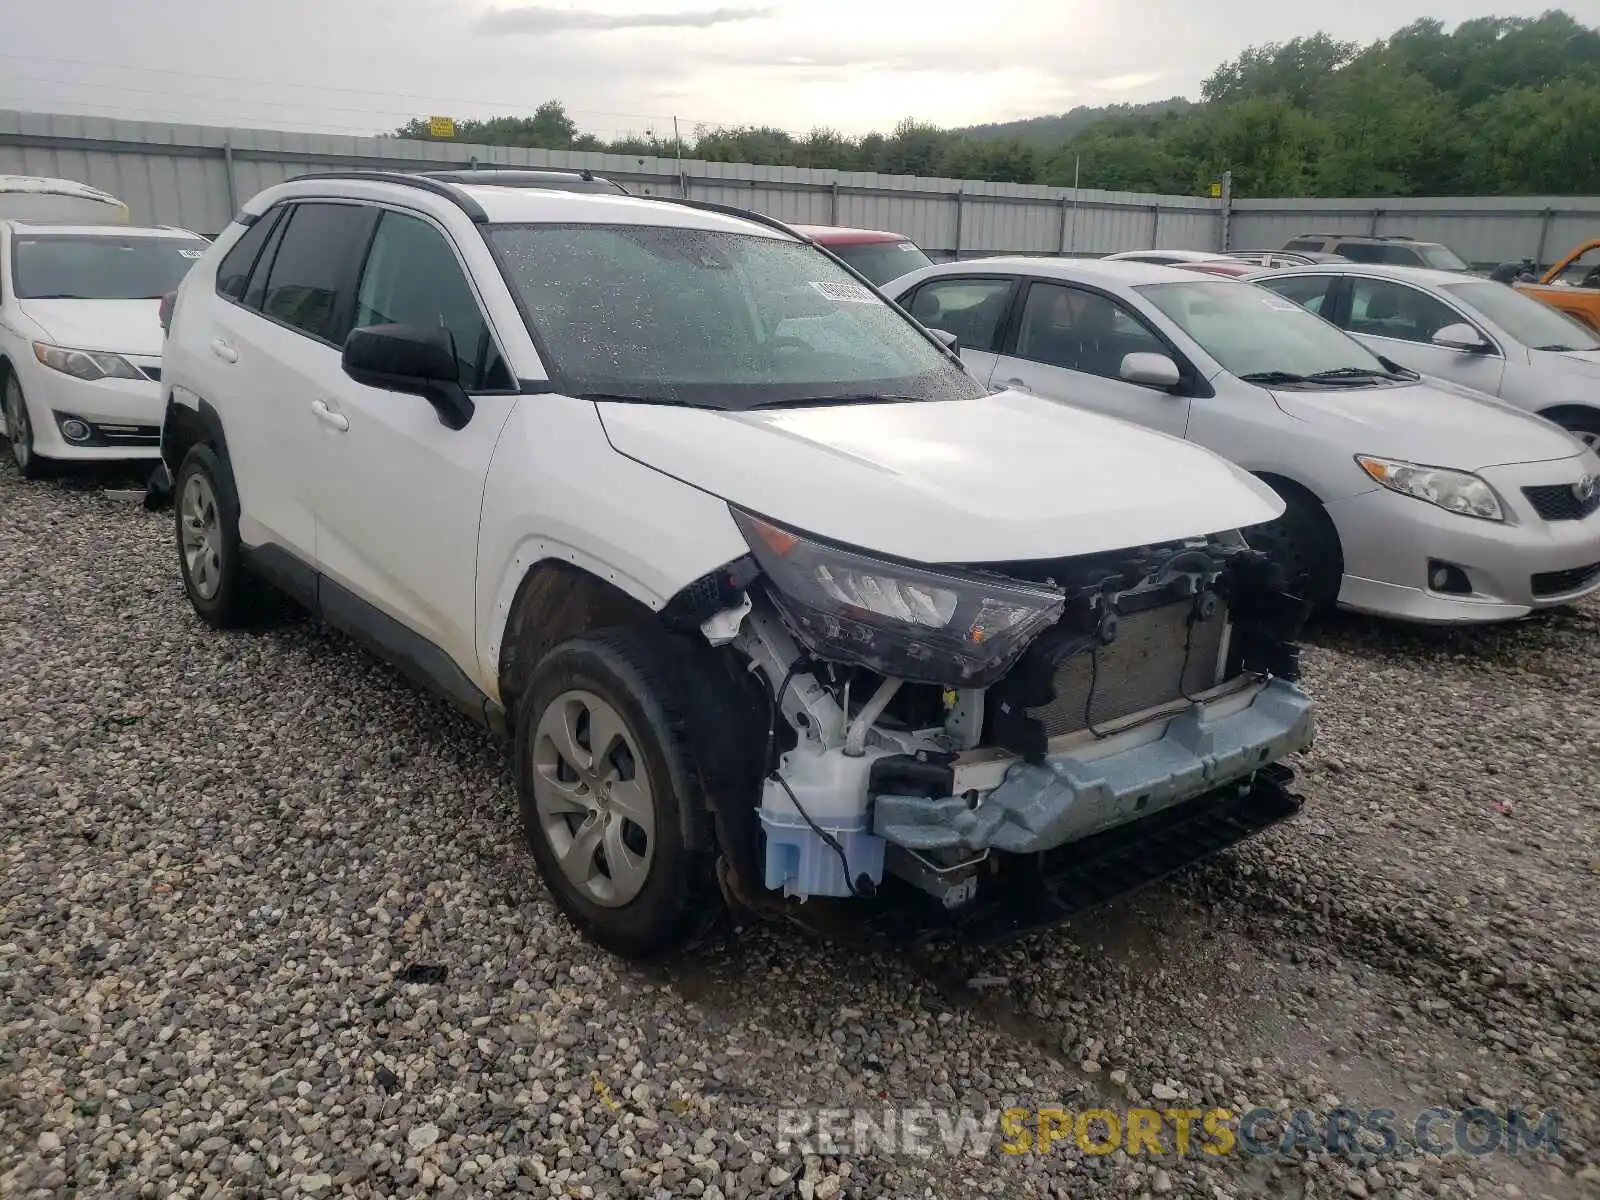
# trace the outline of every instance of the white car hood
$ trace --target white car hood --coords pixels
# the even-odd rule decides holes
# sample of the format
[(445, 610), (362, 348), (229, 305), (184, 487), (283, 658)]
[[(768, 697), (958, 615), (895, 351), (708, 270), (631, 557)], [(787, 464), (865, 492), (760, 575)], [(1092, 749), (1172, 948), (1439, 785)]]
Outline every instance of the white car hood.
[(1583, 450), (1580, 443), (1553, 424), (1477, 391), (1430, 378), (1419, 384), (1389, 388), (1333, 388), (1314, 390), (1275, 389), (1273, 396), (1284, 413), (1316, 425), (1327, 438), (1330, 450), (1387, 457), (1433, 466), (1473, 471), (1487, 467), (1570, 458)]
[(19, 301), (19, 308), (41, 328), (52, 343), (69, 348), (158, 357), (162, 354), (163, 336), (159, 321), (159, 299), (113, 300), (28, 299)]
[(1555, 352), (1534, 350), (1529, 353), (1534, 367), (1550, 367), (1572, 376), (1600, 381), (1600, 350)]
[(894, 557), (929, 563), (999, 562), (1074, 556), (1218, 532), (1272, 520), (1282, 511), (1281, 501), (1261, 482), (1207, 450), (1109, 418), (1010, 391), (968, 401), (847, 405), (738, 413), (625, 403), (597, 403), (608, 437), (617, 451), (671, 476), (796, 529)]

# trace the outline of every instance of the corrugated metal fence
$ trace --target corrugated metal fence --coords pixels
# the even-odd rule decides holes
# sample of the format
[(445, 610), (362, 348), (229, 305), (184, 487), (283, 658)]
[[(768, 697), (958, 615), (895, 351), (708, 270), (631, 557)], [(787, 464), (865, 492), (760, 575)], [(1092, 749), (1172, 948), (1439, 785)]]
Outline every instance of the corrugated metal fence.
[(929, 178), (615, 155), (185, 125), (0, 110), (0, 171), (72, 178), (106, 189), (128, 202), (137, 221), (218, 233), (242, 202), (258, 191), (298, 174), (339, 169), (425, 169), (476, 164), (591, 169), (640, 192), (679, 195), (748, 207), (788, 221), (890, 229), (910, 237), (939, 259), (997, 254), (1094, 254), (1134, 248), (1204, 249), (1277, 247), (1301, 232), (1401, 233), (1446, 242), (1471, 261), (1484, 265), (1529, 256), (1546, 263), (1583, 238), (1600, 236), (1600, 197), (1288, 200), (1224, 200)]
[(1298, 235), (1311, 233), (1400, 235), (1443, 242), (1480, 267), (1529, 256), (1544, 265), (1561, 258), (1580, 241), (1600, 237), (1600, 197), (1457, 197), (1431, 198), (1285, 200), (1281, 199), (1235, 200), (1231, 205), (1229, 246), (1236, 249), (1279, 248)]
[(522, 167), (588, 168), (636, 190), (746, 206), (790, 222), (885, 228), (911, 237), (936, 258), (1004, 253), (1092, 253), (1153, 244), (1207, 250), (1219, 247), (1221, 201), (1203, 198), (1068, 189), (837, 171), (417, 141), (218, 128), (0, 110), (0, 172), (72, 178), (112, 192), (128, 203), (137, 222), (180, 225), (209, 235), (221, 231), (239, 204), (258, 191), (298, 174), (339, 169), (435, 169), (472, 163)]

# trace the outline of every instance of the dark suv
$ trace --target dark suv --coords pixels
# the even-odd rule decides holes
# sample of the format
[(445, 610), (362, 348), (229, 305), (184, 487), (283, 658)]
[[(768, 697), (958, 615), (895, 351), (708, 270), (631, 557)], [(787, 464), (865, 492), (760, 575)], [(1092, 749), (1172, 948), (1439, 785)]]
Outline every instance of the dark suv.
[(1337, 254), (1353, 262), (1419, 267), (1466, 273), (1472, 272), (1472, 267), (1449, 247), (1439, 242), (1420, 241), (1409, 237), (1347, 234), (1304, 234), (1289, 241), (1281, 248), (1286, 251)]

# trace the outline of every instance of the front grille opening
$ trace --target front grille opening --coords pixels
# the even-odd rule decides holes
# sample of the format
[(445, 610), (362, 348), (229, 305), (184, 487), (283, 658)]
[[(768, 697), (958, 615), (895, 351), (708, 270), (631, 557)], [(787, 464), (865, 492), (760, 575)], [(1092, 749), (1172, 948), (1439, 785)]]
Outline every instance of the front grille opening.
[(1588, 566), (1559, 571), (1536, 574), (1532, 576), (1531, 588), (1534, 595), (1541, 598), (1561, 595), (1581, 590), (1600, 579), (1600, 562)]
[(1600, 489), (1596, 489), (1586, 499), (1580, 499), (1572, 484), (1525, 486), (1524, 494), (1540, 517), (1547, 521), (1581, 520), (1600, 509)]
[(1193, 605), (1187, 599), (1122, 616), (1116, 641), (1070, 657), (1054, 674), (1054, 700), (1028, 710), (1029, 715), (1040, 722), (1048, 739), (1110, 724), (1129, 716), (1204, 692), (1222, 682), (1223, 660), (1228, 624), (1225, 606), (1219, 604), (1213, 616), (1188, 626)]

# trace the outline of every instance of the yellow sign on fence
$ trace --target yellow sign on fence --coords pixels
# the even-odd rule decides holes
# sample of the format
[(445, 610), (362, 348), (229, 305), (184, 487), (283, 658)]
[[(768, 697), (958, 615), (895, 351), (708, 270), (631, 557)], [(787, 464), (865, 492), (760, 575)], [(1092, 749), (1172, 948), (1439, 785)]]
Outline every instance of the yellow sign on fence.
[(1219, 182), (1214, 182), (1210, 184), (1209, 190), (1211, 198), (1220, 198), (1222, 195), (1222, 184)]
[(455, 123), (452, 118), (444, 116), (431, 116), (429, 120), (429, 133), (432, 138), (454, 138), (456, 133)]

